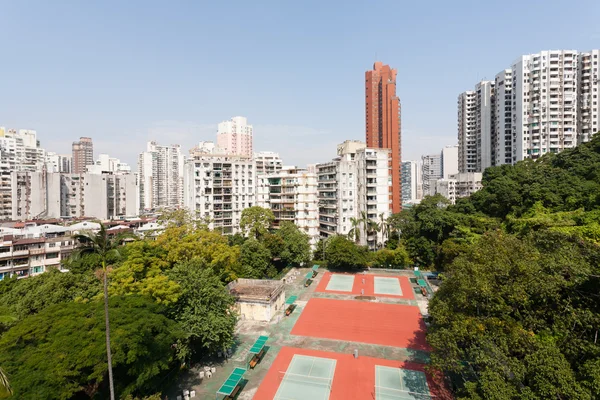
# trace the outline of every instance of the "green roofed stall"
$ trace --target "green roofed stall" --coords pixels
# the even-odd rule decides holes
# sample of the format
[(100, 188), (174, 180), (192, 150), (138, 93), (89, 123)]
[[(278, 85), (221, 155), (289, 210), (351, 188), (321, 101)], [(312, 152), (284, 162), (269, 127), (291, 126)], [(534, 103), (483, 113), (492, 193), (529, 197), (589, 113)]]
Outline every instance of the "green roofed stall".
[(427, 285), (424, 279), (418, 279), (417, 281), (418, 285), (423, 287), (427, 287)]
[(421, 278), (422, 277), (422, 273), (418, 270), (416, 270), (415, 272), (414, 270), (414, 274), (417, 278)]
[(293, 295), (289, 297), (288, 298), (285, 303), (286, 305), (290, 305), (294, 303), (297, 299), (297, 296)]
[(313, 273), (312, 272), (308, 272), (305, 276), (305, 279), (311, 279), (313, 277)]
[(317, 271), (319, 267), (319, 265), (313, 265), (312, 269), (313, 271)]
[(236, 367), (227, 379), (219, 389), (216, 394), (217, 399), (219, 395), (224, 396), (228, 396), (232, 395), (241, 381), (246, 370), (243, 368)]
[(259, 337), (251, 348), (249, 352), (251, 353), (249, 354), (259, 354), (264, 347), (268, 339), (268, 336), (259, 336)]

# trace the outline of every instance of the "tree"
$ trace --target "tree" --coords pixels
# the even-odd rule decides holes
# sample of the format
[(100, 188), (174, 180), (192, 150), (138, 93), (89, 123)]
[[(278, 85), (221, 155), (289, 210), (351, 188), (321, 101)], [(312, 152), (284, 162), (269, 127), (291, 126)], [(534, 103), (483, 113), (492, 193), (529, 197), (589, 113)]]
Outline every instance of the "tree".
[(379, 213), (379, 223), (378, 231), (381, 232), (381, 242), (382, 246), (385, 246), (389, 233), (389, 226), (387, 221), (385, 217), (385, 213), (381, 213), (380, 215)]
[(357, 218), (353, 217), (350, 218), (351, 228), (348, 233), (348, 238), (357, 244), (360, 242), (360, 230), (361, 220)]
[(262, 243), (253, 238), (249, 238), (241, 247), (240, 260), (242, 267), (244, 270), (244, 277), (249, 278), (261, 279), (267, 277), (273, 277), (277, 272), (269, 268), (272, 266), (271, 259), (271, 253)]
[(269, 209), (256, 206), (243, 209), (240, 221), (240, 227), (244, 233), (258, 240), (259, 238), (267, 233), (269, 228), (275, 219), (273, 212)]
[(212, 354), (229, 348), (233, 343), (236, 317), (232, 310), (235, 300), (228, 292), (215, 273), (198, 259), (178, 264), (168, 275), (182, 288), (182, 293), (172, 310), (172, 315), (180, 322), (184, 336), (178, 346), (179, 357), (184, 359), (205, 354)]
[(299, 229), (294, 223), (287, 221), (283, 221), (276, 233), (283, 241), (283, 248), (281, 249), (280, 256), (283, 263), (287, 266), (298, 266), (307, 264), (311, 258), (311, 254), (310, 237)]
[[(95, 301), (86, 303), (71, 302), (49, 306), (37, 314), (29, 316), (5, 333), (0, 340), (0, 363), (12, 378), (12, 385), (15, 398), (47, 399), (92, 398), (107, 398), (107, 361), (104, 343), (105, 331), (102, 321), (104, 303)], [(115, 388), (119, 398), (140, 391), (147, 391), (153, 388), (156, 378), (164, 371), (169, 369), (174, 358), (172, 346), (180, 336), (180, 331), (176, 323), (163, 315), (160, 307), (148, 299), (137, 296), (129, 296), (124, 298), (116, 297), (110, 299), (114, 369), (116, 373)]]
[(101, 261), (104, 299), (105, 323), (106, 349), (108, 364), (107, 364), (109, 380), (110, 394), (111, 400), (115, 399), (113, 378), (112, 369), (112, 362), (110, 342), (110, 329), (109, 318), (108, 295), (108, 278), (107, 261), (119, 256), (118, 248), (121, 244), (121, 237), (110, 237), (107, 232), (103, 224), (100, 224), (100, 229), (98, 233), (83, 234), (75, 235), (75, 239), (79, 242), (80, 246), (78, 250), (79, 255), (95, 254)]
[(406, 250), (403, 246), (398, 246), (396, 249), (392, 250), (384, 248), (379, 250), (373, 254), (373, 260), (372, 264), (374, 267), (385, 268), (396, 268), (401, 269), (410, 267), (410, 259)]
[(353, 242), (347, 239), (346, 237), (337, 235), (329, 237), (325, 252), (325, 258), (329, 269), (360, 269), (366, 267), (367, 257), (367, 248), (358, 246)]

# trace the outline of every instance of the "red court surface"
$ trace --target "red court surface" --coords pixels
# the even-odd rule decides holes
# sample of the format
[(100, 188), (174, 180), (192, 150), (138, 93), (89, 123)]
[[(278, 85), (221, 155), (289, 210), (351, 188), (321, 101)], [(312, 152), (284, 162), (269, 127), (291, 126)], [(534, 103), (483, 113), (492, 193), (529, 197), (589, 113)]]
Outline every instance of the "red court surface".
[[(398, 277), (381, 275), (361, 274), (343, 274), (346, 275), (351, 275), (355, 276), (352, 292), (326, 290), (328, 284), (333, 274), (330, 272), (325, 272), (315, 290), (317, 292), (344, 294), (361, 295), (361, 289), (364, 289), (364, 296), (388, 297), (395, 298), (414, 299), (414, 293), (408, 277), (402, 276)], [(374, 277), (396, 278), (399, 279), (402, 292), (402, 296), (387, 294), (374, 294)], [(365, 280), (365, 284), (361, 283), (364, 278)]]
[[(317, 357), (336, 359), (336, 366), (329, 399), (334, 400), (364, 400), (375, 399), (375, 366), (379, 365), (420, 371), (425, 372), (424, 365), (416, 363), (396, 361), (360, 356), (356, 359), (350, 354), (320, 351), (288, 347), (282, 347), (254, 396), (253, 400), (273, 400), (281, 381), (281, 372), (286, 371), (292, 359), (295, 354)], [(426, 373), (427, 383), (431, 394), (440, 400), (449, 400), (453, 398), (442, 384), (437, 384), (442, 380)]]
[(406, 305), (381, 303), (373, 303), (364, 301), (317, 298), (312, 297), (309, 301), (292, 329), (291, 334), (295, 335), (358, 342), (430, 351), (425, 338), (425, 324), (422, 318), (418, 307)]

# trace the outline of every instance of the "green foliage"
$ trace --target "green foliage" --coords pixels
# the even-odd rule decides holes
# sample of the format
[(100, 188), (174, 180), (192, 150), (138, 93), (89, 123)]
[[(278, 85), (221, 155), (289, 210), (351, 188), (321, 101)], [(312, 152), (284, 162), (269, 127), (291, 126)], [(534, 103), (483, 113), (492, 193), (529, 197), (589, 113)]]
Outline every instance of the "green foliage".
[(236, 321), (236, 316), (231, 310), (235, 302), (234, 298), (228, 293), (225, 287), (211, 269), (200, 260), (196, 259), (185, 263), (179, 264), (168, 274), (182, 289), (181, 295), (171, 311), (174, 318), (180, 323), (184, 336), (178, 344), (178, 353), (181, 358), (187, 358), (194, 355), (211, 354), (224, 350), (233, 344), (233, 334)]
[(411, 267), (411, 261), (408, 254), (406, 250), (403, 246), (399, 246), (392, 250), (384, 248), (379, 250), (372, 254), (372, 261), (371, 266), (379, 268), (405, 269)]
[(311, 258), (310, 238), (307, 234), (299, 230), (297, 226), (291, 222), (285, 221), (281, 223), (280, 228), (276, 231), (276, 235), (282, 239), (283, 245), (279, 254), (282, 261), (286, 266), (294, 266), (307, 265)]
[(243, 209), (240, 221), (240, 227), (244, 233), (256, 239), (258, 239), (267, 233), (269, 228), (274, 220), (274, 213), (269, 209), (256, 206)]
[[(25, 399), (54, 398), (65, 399), (83, 395), (91, 397), (102, 392), (106, 398), (106, 357), (103, 306), (101, 302), (86, 303), (70, 302), (49, 306), (37, 314), (25, 318), (3, 335), (0, 341), (0, 361), (10, 377), (15, 397)], [(117, 393), (124, 396), (139, 390), (146, 390), (160, 373), (168, 368), (173, 358), (172, 344), (177, 340), (178, 330), (175, 323), (162, 315), (157, 305), (144, 298), (131, 296), (124, 298), (115, 297), (110, 299), (110, 311), (112, 330), (112, 347), (116, 389)]]
[(249, 278), (260, 279), (273, 276), (277, 273), (271, 268), (271, 253), (262, 243), (253, 238), (249, 238), (241, 247), (240, 261), (244, 272), (244, 277)]
[(337, 235), (330, 237), (327, 241), (325, 251), (325, 259), (329, 269), (361, 269), (366, 266), (368, 259), (368, 252), (366, 248), (359, 246), (344, 236)]

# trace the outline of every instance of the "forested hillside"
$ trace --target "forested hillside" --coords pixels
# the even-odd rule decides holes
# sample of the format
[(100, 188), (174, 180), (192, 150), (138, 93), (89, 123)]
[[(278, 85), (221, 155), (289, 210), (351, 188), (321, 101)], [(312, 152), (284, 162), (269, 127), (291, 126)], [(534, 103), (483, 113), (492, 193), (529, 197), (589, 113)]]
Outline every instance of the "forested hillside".
[(593, 141), (557, 155), (549, 154), (536, 161), (523, 161), (514, 166), (493, 167), (485, 171), (482, 190), (452, 206), (439, 196), (427, 198), (420, 205), (392, 217), (392, 226), (401, 233), (400, 238), (414, 261), (422, 266), (433, 267), (441, 271), (443, 282), (430, 303), (430, 325), (428, 339), (434, 350), (432, 357), (434, 366), (444, 371), (458, 399), (600, 399), (600, 225), (600, 134)]

